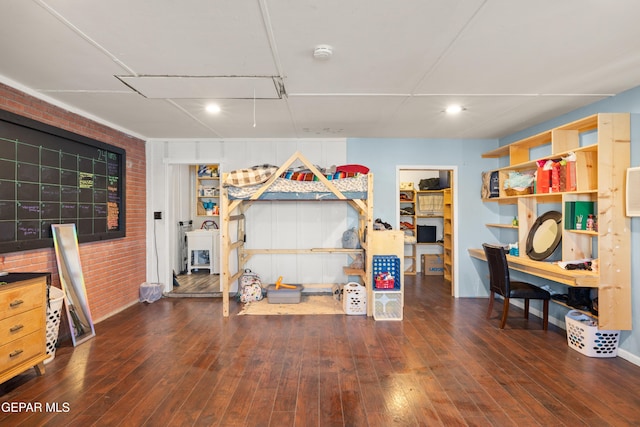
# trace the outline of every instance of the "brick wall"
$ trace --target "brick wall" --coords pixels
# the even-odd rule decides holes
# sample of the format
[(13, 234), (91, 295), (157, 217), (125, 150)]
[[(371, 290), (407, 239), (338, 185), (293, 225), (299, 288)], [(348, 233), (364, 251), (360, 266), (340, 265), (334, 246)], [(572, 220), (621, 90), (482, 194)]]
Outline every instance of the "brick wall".
[[(80, 245), (80, 256), (91, 314), (95, 322), (101, 320), (136, 302), (139, 297), (139, 287), (146, 279), (146, 181), (145, 174), (146, 166), (144, 141), (138, 139), (37, 99), (8, 86), (0, 84), (0, 109), (14, 113), (122, 148), (126, 150), (126, 238), (100, 242), (84, 243)], [(0, 270), (22, 272), (51, 272), (54, 285), (59, 286), (54, 247), (21, 252), (0, 254)]]

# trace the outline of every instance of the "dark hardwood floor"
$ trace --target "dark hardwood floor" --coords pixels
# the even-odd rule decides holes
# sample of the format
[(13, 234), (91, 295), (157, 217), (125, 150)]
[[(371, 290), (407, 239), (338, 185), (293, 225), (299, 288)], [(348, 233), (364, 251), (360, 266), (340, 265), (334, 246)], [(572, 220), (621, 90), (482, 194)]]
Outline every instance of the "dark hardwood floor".
[[(231, 318), (223, 319), (220, 298), (166, 298), (151, 304), (138, 304), (96, 325), (96, 337), (74, 349), (65, 342), (40, 378), (32, 370), (0, 385), (0, 425), (21, 426), (363, 426), (611, 426), (640, 425), (640, 368), (620, 358), (591, 359), (567, 347), (565, 332), (552, 325), (546, 333), (539, 318), (524, 320), (520, 309), (512, 308), (506, 330), (498, 329), (498, 314), (486, 321), (487, 299), (452, 299), (448, 287), (438, 276), (419, 276), (406, 279), (406, 302), (403, 321), (378, 322), (362, 316), (238, 316), (235, 302)], [(31, 410), (11, 408), (21, 402), (31, 404)], [(51, 404), (57, 404), (60, 412), (51, 412)]]

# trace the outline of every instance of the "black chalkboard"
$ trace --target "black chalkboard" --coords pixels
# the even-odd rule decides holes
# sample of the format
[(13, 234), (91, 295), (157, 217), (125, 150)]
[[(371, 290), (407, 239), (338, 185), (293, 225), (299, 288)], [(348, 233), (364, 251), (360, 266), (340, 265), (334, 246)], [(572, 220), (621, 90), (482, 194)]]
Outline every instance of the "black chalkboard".
[(125, 150), (102, 142), (4, 111), (0, 110), (0, 253), (20, 251), (53, 246), (52, 224), (75, 223), (79, 242), (94, 241), (125, 237)]

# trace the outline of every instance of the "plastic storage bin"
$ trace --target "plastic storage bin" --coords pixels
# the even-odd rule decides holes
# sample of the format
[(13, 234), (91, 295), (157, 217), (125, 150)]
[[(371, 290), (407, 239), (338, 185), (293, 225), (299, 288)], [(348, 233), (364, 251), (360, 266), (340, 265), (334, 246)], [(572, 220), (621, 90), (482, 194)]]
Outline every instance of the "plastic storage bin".
[(163, 288), (162, 284), (158, 283), (143, 283), (140, 287), (140, 301), (145, 302), (152, 303), (162, 298), (163, 294)]
[(289, 285), (297, 287), (294, 289), (286, 288), (282, 287), (276, 290), (276, 284), (272, 284), (267, 287), (267, 299), (269, 304), (295, 304), (300, 303), (301, 299), (301, 294), (303, 287), (302, 285)]
[(348, 282), (343, 288), (343, 310), (348, 315), (366, 315), (366, 306), (367, 300), (366, 287), (356, 282)]
[[(399, 290), (401, 281), (400, 260), (398, 256), (384, 255), (374, 255), (373, 258), (372, 268), (373, 280), (375, 284), (375, 289), (380, 290)], [(386, 272), (394, 279), (392, 284), (388, 277), (381, 280), (378, 279), (380, 275), (384, 275)]]
[(572, 310), (565, 316), (567, 339), (569, 347), (587, 356), (600, 358), (613, 357), (617, 356), (620, 330), (599, 330), (597, 326), (597, 320), (594, 318), (579, 311)]
[(403, 316), (403, 299), (402, 292), (374, 292), (374, 299), (373, 316), (376, 321), (383, 320), (402, 320)]
[(46, 353), (49, 357), (42, 362), (46, 364), (50, 362), (55, 358), (56, 346), (57, 343), (62, 310), (64, 299), (64, 293), (61, 289), (54, 287), (49, 287), (49, 297), (48, 306), (46, 312)]

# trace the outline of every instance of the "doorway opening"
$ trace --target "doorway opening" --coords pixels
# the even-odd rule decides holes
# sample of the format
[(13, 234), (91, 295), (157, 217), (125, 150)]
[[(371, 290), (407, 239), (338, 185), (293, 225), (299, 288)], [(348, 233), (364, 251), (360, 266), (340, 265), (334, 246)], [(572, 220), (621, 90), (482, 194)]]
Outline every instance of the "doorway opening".
[(457, 166), (421, 166), (399, 166), (397, 170), (398, 190), (397, 194), (398, 208), (398, 216), (397, 227), (405, 232), (405, 250), (404, 255), (405, 275), (440, 276), (451, 285), (451, 294), (455, 296), (457, 292), (456, 269), (456, 225), (457, 209), (455, 201), (457, 197), (455, 185), (457, 174)]
[(168, 254), (170, 273), (172, 277), (172, 286), (165, 294), (170, 297), (221, 297), (220, 286), (219, 263), (219, 244), (207, 245), (213, 248), (209, 251), (199, 247), (191, 251), (188, 240), (193, 231), (206, 230), (214, 223), (216, 230), (219, 225), (219, 215), (213, 216), (204, 211), (200, 213), (198, 204), (204, 199), (198, 197), (197, 190), (203, 183), (211, 184), (207, 181), (199, 182), (197, 177), (198, 165), (190, 163), (167, 164), (166, 174), (167, 180), (167, 213), (169, 244)]

